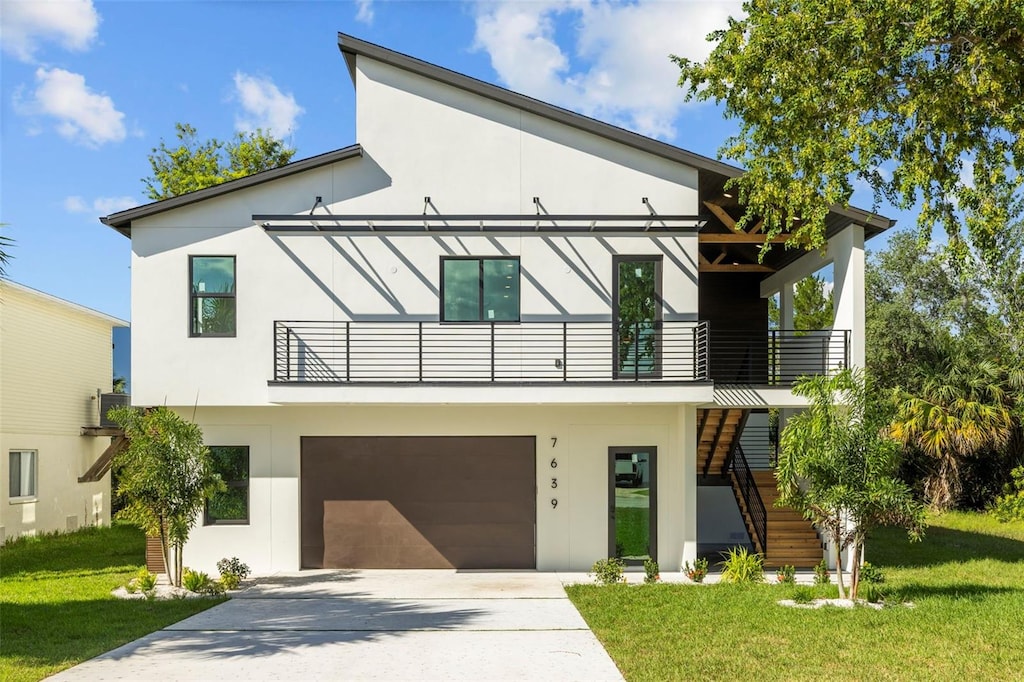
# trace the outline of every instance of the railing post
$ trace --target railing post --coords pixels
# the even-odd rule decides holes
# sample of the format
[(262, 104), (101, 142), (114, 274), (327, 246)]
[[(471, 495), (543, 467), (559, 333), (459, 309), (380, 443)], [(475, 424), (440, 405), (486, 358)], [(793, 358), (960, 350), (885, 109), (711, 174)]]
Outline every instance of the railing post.
[(698, 375), (698, 330), (700, 323), (698, 322), (691, 328), (692, 346), (692, 379), (697, 381)]
[(495, 372), (495, 323), (491, 322), (491, 327), (490, 331), (491, 335), (491, 383), (495, 382), (496, 373)]
[(292, 346), (291, 342), (293, 333), (290, 327), (285, 327), (286, 331), (286, 362), (285, 381), (291, 381), (292, 352), (291, 348)]
[(423, 323), (421, 320), (418, 324), (418, 381), (423, 382)]
[(843, 368), (845, 369), (850, 367), (850, 347), (852, 330), (844, 330), (844, 347)]
[(777, 383), (776, 372), (776, 358), (779, 351), (778, 346), (778, 330), (770, 330), (769, 343), (769, 368), (768, 385), (774, 385)]
[(350, 342), (351, 336), (351, 322), (346, 320), (345, 327), (345, 351), (346, 373), (346, 383), (351, 381), (350, 371), (351, 369), (351, 346)]
[(567, 382), (567, 328), (568, 324), (567, 321), (563, 321), (563, 356), (562, 360), (563, 378), (563, 382)]

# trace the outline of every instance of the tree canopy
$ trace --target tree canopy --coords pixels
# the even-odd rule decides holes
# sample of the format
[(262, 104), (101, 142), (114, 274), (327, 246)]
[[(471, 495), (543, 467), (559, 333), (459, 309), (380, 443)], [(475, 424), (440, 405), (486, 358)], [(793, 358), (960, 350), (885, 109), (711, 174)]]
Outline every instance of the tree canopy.
[[(821, 276), (813, 275), (798, 281), (794, 287), (793, 306), (793, 328), (798, 331), (826, 329), (832, 327), (834, 320), (834, 299), (833, 292), (827, 288), (825, 280)], [(771, 327), (779, 328), (781, 315), (777, 301), (773, 297), (768, 299), (769, 303), (769, 322)]]
[(821, 246), (830, 205), (847, 205), (858, 182), (873, 189), (877, 203), (884, 199), (904, 210), (921, 203), (919, 225), (922, 237), (930, 237), (933, 226), (944, 226), (954, 252), (964, 255), (971, 244), (991, 266), (1002, 257), (997, 236), (1019, 213), (1024, 166), (1024, 4), (1016, 0), (962, 0), (907, 2), (895, 0), (750, 0), (744, 4), (745, 19), (730, 19), (728, 26), (707, 36), (717, 46), (702, 64), (674, 56), (687, 97), (723, 103), (726, 117), (739, 119), (740, 133), (727, 140), (719, 152), (748, 170), (732, 183), (747, 211), (739, 227), (760, 218), (769, 236), (793, 228), (795, 244)]
[(216, 138), (200, 140), (194, 127), (188, 124), (175, 123), (177, 147), (169, 147), (163, 139), (148, 157), (154, 175), (143, 179), (149, 199), (161, 200), (198, 190), (274, 168), (288, 163), (297, 151), (262, 129), (247, 133), (237, 133), (231, 140), (223, 141)]

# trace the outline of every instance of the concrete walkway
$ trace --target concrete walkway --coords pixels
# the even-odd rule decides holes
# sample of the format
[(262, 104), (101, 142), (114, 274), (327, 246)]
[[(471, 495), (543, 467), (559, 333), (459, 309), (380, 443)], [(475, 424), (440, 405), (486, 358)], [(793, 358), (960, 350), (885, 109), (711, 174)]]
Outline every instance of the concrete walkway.
[[(313, 571), (262, 578), (224, 603), (54, 676), (52, 680), (476, 680), (622, 680), (621, 674), (564, 593), (559, 574), (527, 572), (381, 571)], [(564, 576), (569, 582), (584, 576)]]

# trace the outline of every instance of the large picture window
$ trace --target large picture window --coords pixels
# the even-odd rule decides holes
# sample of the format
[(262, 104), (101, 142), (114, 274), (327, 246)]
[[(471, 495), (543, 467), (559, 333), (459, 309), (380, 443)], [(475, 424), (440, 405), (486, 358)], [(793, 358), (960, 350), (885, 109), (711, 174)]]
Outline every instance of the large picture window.
[(443, 258), (441, 262), (442, 275), (441, 280), (441, 320), (447, 322), (518, 322), (520, 318), (519, 260), (515, 258)]
[(190, 256), (190, 335), (194, 337), (211, 336), (233, 337), (236, 333), (236, 293), (235, 256)]
[(217, 493), (207, 501), (204, 521), (205, 525), (227, 524), (247, 524), (249, 520), (249, 446), (209, 446), (215, 472), (219, 474), (226, 485), (226, 490)]
[(9, 454), (9, 498), (20, 498), (35, 497), (37, 493), (37, 452), (33, 450), (11, 450)]

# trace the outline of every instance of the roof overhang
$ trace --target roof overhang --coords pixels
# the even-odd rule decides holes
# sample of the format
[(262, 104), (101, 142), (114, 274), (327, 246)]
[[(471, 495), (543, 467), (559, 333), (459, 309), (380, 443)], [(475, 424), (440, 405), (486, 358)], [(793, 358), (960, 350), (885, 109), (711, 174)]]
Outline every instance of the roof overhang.
[(122, 234), (130, 238), (132, 221), (147, 217), (223, 195), (349, 159), (361, 157), (363, 153), (361, 146), (356, 144), (344, 148), (297, 161), (248, 176), (178, 196), (129, 209), (100, 218), (101, 222), (115, 229)]

